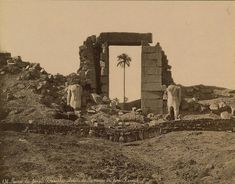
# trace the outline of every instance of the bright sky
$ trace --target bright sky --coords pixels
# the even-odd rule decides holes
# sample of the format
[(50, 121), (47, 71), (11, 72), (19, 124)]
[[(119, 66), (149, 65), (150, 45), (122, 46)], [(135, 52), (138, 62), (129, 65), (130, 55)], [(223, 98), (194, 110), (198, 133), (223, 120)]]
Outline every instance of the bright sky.
[(116, 98), (116, 97), (122, 101), (123, 101), (123, 68), (119, 67), (117, 67), (117, 56), (123, 53), (127, 53), (131, 58), (131, 60), (130, 67), (126, 67), (126, 93), (125, 95), (128, 99), (128, 101), (137, 100), (135, 99), (140, 99), (141, 95), (141, 46), (110, 46), (109, 50), (109, 54), (110, 54), (109, 58), (110, 70), (109, 68), (110, 76), (110, 80), (109, 82), (110, 86), (109, 95), (111, 99)]
[[(149, 32), (153, 33), (154, 44), (158, 41), (167, 54), (172, 70), (174, 80), (178, 83), (185, 85), (203, 84), (220, 86), (235, 89), (235, 2), (210, 2), (195, 1), (191, 2), (169, 2), (139, 1), (135, 2), (131, 1), (126, 2), (122, 1), (111, 2), (93, 1), (45, 1), (41, 2), (31, 1), (12, 1), (0, 0), (0, 51), (10, 51), (14, 55), (20, 55), (25, 60), (33, 62), (38, 62), (48, 71), (52, 73), (57, 73), (68, 74), (77, 70), (79, 66), (78, 48), (87, 37), (91, 35), (99, 35), (100, 32)], [(133, 94), (127, 94), (128, 99), (138, 98), (139, 92), (139, 87), (134, 85), (137, 76), (138, 78), (138, 67), (133, 67), (132, 71), (127, 71), (127, 92)], [(116, 56), (124, 51), (132, 57), (133, 62), (132, 64), (140, 62), (140, 49), (134, 47), (132, 48), (119, 47), (110, 49), (110, 60), (116, 60)], [(122, 97), (122, 85), (115, 89)], [(117, 70), (115, 65), (109, 70)], [(118, 75), (122, 76), (122, 70), (120, 69)], [(111, 81), (115, 79), (111, 77)], [(121, 77), (118, 78), (122, 81)]]

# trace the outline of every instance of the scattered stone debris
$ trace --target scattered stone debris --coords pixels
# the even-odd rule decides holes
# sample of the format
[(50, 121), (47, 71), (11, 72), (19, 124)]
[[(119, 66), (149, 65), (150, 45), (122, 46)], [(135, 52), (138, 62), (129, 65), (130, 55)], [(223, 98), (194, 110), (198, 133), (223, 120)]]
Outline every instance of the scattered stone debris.
[(5, 73), (5, 71), (1, 71), (0, 74), (0, 75), (4, 75)]
[[(52, 75), (48, 73), (37, 63), (30, 63), (17, 59), (4, 60), (1, 64), (0, 71), (5, 73), (1, 77), (11, 78), (9, 82), (1, 81), (4, 85), (3, 92), (1, 98), (6, 104), (0, 111), (1, 119), (5, 118), (10, 122), (24, 122), (30, 125), (38, 124), (42, 123), (47, 124), (53, 123), (58, 124), (62, 124), (66, 122), (68, 126), (74, 124), (78, 126), (87, 126), (88, 130), (83, 130), (83, 135), (88, 134), (91, 136), (103, 136), (113, 141), (127, 142), (133, 140), (137, 140), (154, 135), (150, 130), (155, 127), (162, 126), (173, 119), (168, 115), (150, 113), (144, 114), (139, 106), (134, 106), (129, 110), (120, 110), (118, 101), (115, 99), (111, 100), (105, 95), (100, 95), (94, 92), (91, 87), (82, 76), (75, 73), (65, 76), (60, 74)], [(184, 114), (196, 113), (200, 114), (212, 112), (209, 117), (215, 116), (211, 119), (233, 119), (234, 112), (234, 108), (232, 104), (222, 100), (213, 101), (209, 103), (202, 103), (201, 97), (205, 98), (208, 94), (210, 98), (214, 96), (214, 91), (209, 87), (200, 85), (192, 87), (182, 87), (183, 93), (183, 100), (181, 104), (182, 117), (180, 119), (184, 120)], [(81, 99), (81, 106), (77, 109), (67, 101), (69, 85), (80, 84), (82, 88)], [(175, 122), (176, 127), (160, 128), (158, 132), (166, 133), (174, 129), (186, 130), (190, 128), (186, 125), (180, 126)], [(143, 130), (148, 130), (146, 136)]]
[(209, 107), (212, 112), (215, 112), (219, 110), (219, 106), (216, 104), (211, 104)]
[(133, 112), (128, 113), (124, 114), (119, 117), (121, 121), (126, 122), (132, 122), (130, 121), (144, 123), (144, 119), (145, 120), (143, 115), (138, 114)]
[(9, 101), (15, 99), (15, 96), (11, 93), (7, 93), (7, 100)]
[(220, 117), (223, 119), (231, 119), (232, 115), (232, 114), (226, 111), (222, 112), (221, 111)]
[(34, 120), (29, 120), (28, 123), (30, 124), (34, 123)]
[(95, 93), (91, 93), (92, 98), (95, 103), (98, 104), (102, 104), (103, 101), (101, 96)]

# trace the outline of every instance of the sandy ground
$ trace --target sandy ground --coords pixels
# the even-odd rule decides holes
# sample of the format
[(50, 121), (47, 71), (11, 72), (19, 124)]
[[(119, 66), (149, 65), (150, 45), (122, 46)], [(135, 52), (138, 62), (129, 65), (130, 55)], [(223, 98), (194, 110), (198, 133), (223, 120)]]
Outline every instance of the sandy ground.
[(100, 184), (109, 181), (123, 183), (153, 183), (157, 180), (157, 183), (176, 184), (193, 183), (230, 184), (235, 183), (235, 134), (227, 132), (174, 132), (166, 134), (147, 140), (124, 144), (116, 143), (101, 139), (93, 138), (79, 138), (74, 135), (45, 135), (28, 133), (6, 132), (0, 132), (0, 151), (1, 161), (0, 169), (1, 180), (6, 179), (18, 181), (40, 181), (44, 183), (51, 181), (66, 183), (64, 181), (74, 181), (71, 183), (78, 183), (78, 181), (89, 181), (94, 184), (95, 178)]

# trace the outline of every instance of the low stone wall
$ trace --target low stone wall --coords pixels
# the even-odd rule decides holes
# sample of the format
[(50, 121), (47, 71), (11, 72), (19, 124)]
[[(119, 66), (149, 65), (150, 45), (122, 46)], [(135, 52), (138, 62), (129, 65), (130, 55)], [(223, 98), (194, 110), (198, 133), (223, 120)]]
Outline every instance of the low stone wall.
[(164, 134), (175, 131), (228, 131), (235, 132), (235, 120), (224, 120), (200, 119), (198, 120), (185, 120), (164, 122), (154, 126), (150, 127), (145, 126), (141, 128), (128, 130), (126, 129), (116, 129), (101, 127), (91, 127), (87, 125), (78, 125), (74, 124), (68, 125), (62, 124), (56, 125), (58, 124), (42, 124), (36, 123), (32, 124), (20, 123), (12, 123), (0, 122), (0, 131), (9, 131), (28, 132), (46, 134), (53, 134), (57, 133), (68, 134), (76, 134), (82, 137), (91, 136), (104, 138), (116, 142), (129, 142), (151, 138), (159, 135)]

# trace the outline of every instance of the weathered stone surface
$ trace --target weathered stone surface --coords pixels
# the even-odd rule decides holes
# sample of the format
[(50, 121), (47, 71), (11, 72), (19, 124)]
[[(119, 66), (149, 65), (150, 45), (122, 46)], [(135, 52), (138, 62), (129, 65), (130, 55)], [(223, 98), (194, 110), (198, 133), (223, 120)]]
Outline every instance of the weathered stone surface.
[(155, 83), (161, 83), (162, 79), (161, 75), (156, 75), (158, 76), (154, 75), (144, 75), (142, 79), (142, 82), (145, 83), (150, 83), (154, 82)]
[(144, 113), (154, 112), (157, 113), (162, 113), (163, 111), (162, 90), (162, 74), (161, 47), (158, 45), (154, 47), (150, 46), (142, 46), (142, 56), (141, 54), (142, 62), (142, 70), (141, 95), (141, 109), (142, 107)]
[(161, 67), (162, 65), (161, 60), (157, 59), (144, 59), (143, 64), (143, 66), (156, 67)]
[(144, 74), (150, 75), (148, 74), (157, 75), (161, 75), (162, 73), (162, 68), (160, 67), (155, 67), (145, 66), (144, 69)]
[(221, 119), (231, 119), (232, 115), (233, 114), (231, 114), (226, 111), (223, 112), (222, 111), (220, 115)]
[(213, 93), (213, 90), (209, 88), (202, 88), (200, 89), (201, 93), (209, 94)]
[(17, 88), (22, 89), (26, 88), (25, 87), (25, 85), (20, 83), (17, 85)]
[(153, 53), (158, 51), (158, 48), (154, 46), (142, 46), (142, 52), (147, 53)]
[(100, 56), (100, 60), (101, 60), (105, 61), (107, 58), (107, 54), (105, 53), (101, 53)]
[(105, 66), (104, 70), (103, 68), (103, 73), (102, 74), (104, 75), (101, 75), (101, 78), (106, 78), (106, 81), (108, 81), (108, 74), (109, 76), (108, 66)]
[(162, 49), (161, 55), (162, 55), (161, 59), (163, 71), (162, 69), (162, 84), (167, 86), (171, 84), (174, 84), (174, 79), (173, 81), (172, 75), (170, 69), (171, 71), (171, 67), (172, 66), (168, 65), (168, 60), (166, 55), (164, 51)]
[(142, 99), (142, 105), (145, 107), (149, 107), (154, 108), (163, 107), (163, 100), (159, 99)]
[(15, 99), (15, 96), (11, 93), (7, 93), (7, 98), (5, 98), (9, 101)]
[(10, 57), (11, 59), (11, 53), (0, 53), (0, 66), (2, 66), (7, 64), (7, 61)]
[(160, 61), (161, 57), (161, 54), (157, 53), (143, 53), (142, 57), (144, 60), (147, 59), (151, 60), (155, 59), (159, 59)]
[(109, 80), (108, 81), (108, 76), (101, 76), (101, 84), (107, 84)]
[(102, 85), (101, 90), (103, 92), (107, 92), (108, 90), (108, 86), (106, 85)]
[(161, 91), (143, 91), (142, 94), (142, 99), (162, 99), (162, 97), (163, 95)]
[(137, 114), (134, 112), (129, 112), (131, 113), (122, 114), (124, 115), (120, 116), (120, 120), (124, 122), (134, 121), (135, 122), (142, 122), (143, 124), (144, 120), (144, 116)]
[(211, 104), (209, 107), (211, 111), (215, 111), (219, 110), (219, 106), (216, 104)]
[(110, 104), (111, 100), (106, 96), (105, 95), (102, 99), (103, 103), (108, 104)]
[(218, 103), (218, 107), (221, 108), (223, 108), (227, 106), (225, 102), (223, 101), (222, 101)]
[(118, 102), (114, 100), (111, 100), (110, 105), (111, 110), (112, 109), (116, 109), (118, 105)]
[(142, 83), (142, 91), (161, 91), (162, 90), (162, 86), (161, 83)]

